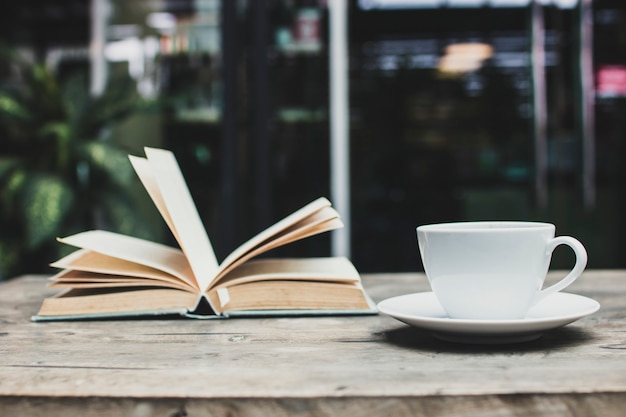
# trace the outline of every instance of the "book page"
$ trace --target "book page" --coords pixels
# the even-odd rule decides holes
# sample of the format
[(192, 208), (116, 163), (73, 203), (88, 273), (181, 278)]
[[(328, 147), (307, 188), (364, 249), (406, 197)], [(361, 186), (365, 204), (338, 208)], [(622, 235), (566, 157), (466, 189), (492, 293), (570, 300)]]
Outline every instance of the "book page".
[(268, 280), (270, 281), (255, 281), (226, 288), (212, 289), (207, 295), (215, 309), (222, 313), (228, 314), (229, 311), (261, 310), (268, 313), (274, 310), (292, 311), (303, 310), (362, 311), (371, 310), (372, 307), (360, 283), (346, 283), (315, 281)]
[(170, 281), (141, 277), (135, 277), (105, 274), (73, 270), (66, 270), (49, 279), (48, 287), (61, 288), (105, 288), (118, 289), (129, 287), (139, 287), (143, 288), (150, 287), (158, 287), (173, 288), (182, 290), (197, 294), (197, 290), (191, 288), (180, 281), (173, 279)]
[(107, 256), (143, 265), (166, 272), (174, 276), (180, 277), (194, 287), (200, 290), (191, 273), (191, 269), (188, 260), (180, 250), (164, 245), (146, 240), (101, 230), (93, 230), (58, 239), (62, 243), (100, 253)]
[(152, 170), (150, 164), (146, 158), (129, 155), (129, 159), (136, 173), (157, 209), (180, 246), (182, 246), (181, 242), (166, 205)]
[[(251, 253), (255, 256), (269, 249), (319, 233), (343, 226), (343, 224), (338, 220), (339, 215), (331, 206), (330, 202), (326, 198), (322, 197), (315, 200), (266, 229), (242, 244), (236, 249), (222, 262), (217, 278), (227, 271), (242, 263), (244, 261), (251, 258)], [(309, 226), (308, 218), (314, 218), (314, 223), (319, 224), (331, 219), (338, 219), (328, 228), (318, 228), (314, 234), (304, 232), (298, 233), (299, 228)], [(289, 239), (282, 239), (274, 244), (270, 243), (275, 239), (284, 234), (288, 234)], [(289, 231), (293, 233), (285, 233)]]
[(144, 148), (157, 184), (173, 225), (177, 233), (181, 248), (188, 259), (200, 288), (204, 291), (210, 284), (218, 269), (218, 263), (211, 243), (207, 235), (181, 171), (173, 154), (169, 151), (152, 148)]
[(119, 291), (112, 291), (104, 289), (79, 289), (71, 290), (55, 297), (45, 299), (38, 314), (40, 317), (64, 316), (68, 318), (79, 318), (106, 314), (120, 317), (134, 312), (148, 315), (162, 311), (178, 310), (182, 312), (192, 309), (196, 303), (197, 295), (181, 290), (161, 288), (163, 289), (150, 289)]
[(109, 256), (86, 249), (80, 249), (49, 265), (64, 270), (49, 279), (54, 282), (59, 281), (77, 280), (99, 282), (105, 277), (115, 277), (110, 282), (119, 282), (123, 279), (144, 279), (153, 281), (158, 280), (171, 287), (184, 288), (197, 292), (198, 289), (190, 267), (184, 265), (185, 271), (172, 270), (173, 274), (141, 264)]
[(331, 230), (343, 227), (342, 221), (335, 217), (325, 217), (324, 214), (331, 214), (327, 210), (335, 211), (329, 208), (324, 208), (319, 212), (286, 229), (266, 241), (259, 242), (257, 246), (249, 248), (248, 252), (238, 254), (240, 257), (229, 259), (228, 263), (224, 262), (217, 279), (214, 283), (219, 283), (225, 275), (236, 269), (247, 261), (263, 253), (292, 242)]
[(346, 257), (315, 257), (313, 258), (283, 258), (261, 259), (249, 261), (222, 277), (214, 288), (228, 287), (254, 281), (279, 280), (304, 281), (320, 281), (333, 282), (356, 283), (360, 281), (360, 275), (352, 263)]

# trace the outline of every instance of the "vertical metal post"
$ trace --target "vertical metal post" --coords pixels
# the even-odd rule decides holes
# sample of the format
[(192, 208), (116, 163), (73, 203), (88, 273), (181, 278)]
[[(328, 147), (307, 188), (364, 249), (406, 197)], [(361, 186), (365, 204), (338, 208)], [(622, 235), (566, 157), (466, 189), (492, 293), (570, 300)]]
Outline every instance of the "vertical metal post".
[(237, 29), (236, 2), (231, 0), (221, 0), (221, 39), (222, 61), (223, 99), (221, 115), (221, 177), (222, 185), (221, 200), (220, 243), (227, 252), (234, 248), (237, 240), (235, 229), (236, 189), (236, 133), (237, 63), (236, 50), (237, 44), (236, 39)]
[(579, 18), (580, 47), (578, 56), (579, 60), (578, 64), (580, 76), (580, 117), (582, 141), (582, 178), (583, 204), (586, 209), (593, 209), (596, 201), (596, 164), (595, 160), (596, 154), (595, 142), (594, 87), (593, 64), (593, 33), (592, 0), (581, 0)]
[(531, 7), (531, 52), (533, 115), (533, 130), (535, 150), (534, 154), (535, 162), (535, 183), (534, 181), (536, 203), (539, 208), (547, 208), (548, 196), (547, 175), (548, 171), (547, 152), (547, 105), (545, 71), (545, 33), (543, 8), (540, 0), (533, 0)]
[(109, 0), (91, 0), (90, 5), (91, 28), (89, 49), (90, 63), (90, 91), (93, 96), (98, 96), (102, 94), (106, 87), (108, 71), (104, 50), (106, 45), (107, 37), (107, 24), (109, 17), (111, 6)]
[(330, 32), (329, 36), (330, 48), (329, 70), (330, 74), (330, 154), (331, 200), (344, 221), (345, 227), (332, 233), (332, 252), (334, 256), (350, 256), (351, 249), (350, 240), (351, 231), (350, 190), (349, 127), (348, 82), (347, 0), (333, 0), (328, 2), (330, 23)]

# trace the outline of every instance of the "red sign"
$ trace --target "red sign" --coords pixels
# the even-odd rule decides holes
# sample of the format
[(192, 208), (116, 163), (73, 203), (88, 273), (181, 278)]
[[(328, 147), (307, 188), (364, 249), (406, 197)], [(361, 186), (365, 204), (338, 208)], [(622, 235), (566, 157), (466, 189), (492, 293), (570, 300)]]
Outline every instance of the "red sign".
[(600, 66), (597, 72), (596, 78), (597, 80), (596, 90), (599, 95), (604, 96), (609, 96), (613, 97), (618, 96), (626, 96), (626, 66), (620, 65), (608, 65), (604, 66)]

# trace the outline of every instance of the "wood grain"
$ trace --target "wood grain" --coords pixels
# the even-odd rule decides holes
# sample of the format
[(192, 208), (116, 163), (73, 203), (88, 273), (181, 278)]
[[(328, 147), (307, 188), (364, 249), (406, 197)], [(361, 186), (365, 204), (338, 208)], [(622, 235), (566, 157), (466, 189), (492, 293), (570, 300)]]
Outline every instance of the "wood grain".
[[(534, 415), (569, 416), (622, 416), (626, 406), (626, 271), (587, 271), (568, 291), (586, 295), (601, 302), (601, 311), (560, 329), (547, 332), (541, 339), (524, 344), (492, 346), (459, 345), (436, 340), (427, 332), (409, 327), (386, 316), (275, 318), (214, 320), (164, 319), (38, 323), (29, 320), (50, 290), (45, 287), (45, 277), (28, 276), (0, 284), (0, 416), (53, 416), (81, 415), (89, 417), (116, 415), (141, 416), (283, 416), (388, 415), (401, 416)], [(429, 290), (424, 275), (411, 273), (364, 275), (364, 286), (375, 301), (400, 294)]]

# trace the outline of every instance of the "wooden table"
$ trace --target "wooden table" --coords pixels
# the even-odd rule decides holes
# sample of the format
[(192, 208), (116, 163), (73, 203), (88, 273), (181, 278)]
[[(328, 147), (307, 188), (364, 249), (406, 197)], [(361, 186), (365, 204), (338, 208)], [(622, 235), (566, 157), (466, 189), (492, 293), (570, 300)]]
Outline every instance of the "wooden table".
[[(465, 345), (439, 341), (428, 332), (407, 326), (387, 316), (209, 320), (144, 320), (34, 323), (29, 320), (48, 291), (42, 277), (28, 276), (0, 284), (0, 416), (161, 416), (165, 417), (200, 416), (444, 416), (626, 416), (626, 271), (587, 271), (568, 291), (586, 295), (602, 303), (601, 311), (560, 329), (551, 331), (535, 342), (509, 345)], [(429, 290), (422, 274), (382, 274), (364, 276), (364, 284), (375, 302), (400, 294)]]

